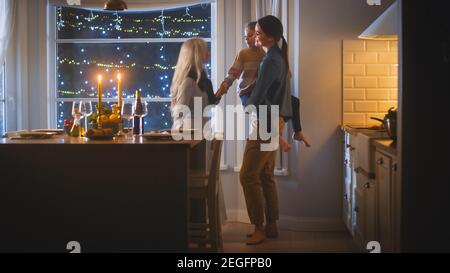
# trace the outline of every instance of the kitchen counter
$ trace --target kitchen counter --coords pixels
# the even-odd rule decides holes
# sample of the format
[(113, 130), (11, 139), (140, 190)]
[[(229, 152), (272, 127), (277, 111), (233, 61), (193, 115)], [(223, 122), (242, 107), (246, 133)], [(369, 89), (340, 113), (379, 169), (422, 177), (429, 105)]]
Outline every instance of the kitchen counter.
[(342, 125), (341, 128), (341, 130), (349, 133), (352, 135), (356, 136), (359, 133), (381, 133), (385, 132), (385, 130), (371, 129), (368, 128), (368, 127), (352, 125)]
[(394, 141), (390, 139), (378, 139), (373, 141), (373, 145), (377, 148), (391, 155), (396, 156), (397, 154), (397, 143)]
[(80, 138), (64, 136), (55, 136), (48, 139), (16, 139), (4, 138), (0, 139), (0, 145), (3, 144), (52, 144), (50, 145), (63, 144), (78, 145), (82, 144), (89, 145), (110, 145), (115, 144), (128, 145), (132, 144), (143, 145), (188, 145), (194, 147), (202, 141), (200, 140), (185, 140), (181, 141), (163, 140), (154, 140), (150, 141), (143, 138), (144, 137), (115, 138), (112, 140), (89, 140), (85, 138)]
[[(67, 253), (66, 245), (73, 240), (79, 242), (83, 253), (176, 252), (181, 253), (187, 251), (189, 210), (188, 183), (192, 162), (202, 161), (191, 157), (200, 147), (203, 152), (206, 141), (147, 141), (140, 138), (134, 139), (119, 139), (111, 141), (89, 141), (81, 138), (56, 137), (46, 140), (20, 140), (0, 139), (0, 148), (1, 175), (0, 184), (0, 213), (2, 220), (0, 227), (0, 253), (15, 253), (19, 252), (36, 253)], [(202, 160), (206, 163), (206, 155)]]

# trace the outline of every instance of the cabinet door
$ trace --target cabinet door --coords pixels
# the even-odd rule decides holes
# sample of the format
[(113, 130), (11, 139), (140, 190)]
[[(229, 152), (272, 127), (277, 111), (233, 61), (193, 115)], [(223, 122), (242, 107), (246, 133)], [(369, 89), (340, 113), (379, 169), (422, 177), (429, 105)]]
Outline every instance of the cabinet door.
[(365, 210), (365, 233), (364, 231), (365, 244), (371, 241), (376, 241), (377, 237), (377, 224), (376, 197), (376, 184), (374, 180), (368, 180), (364, 185)]
[(392, 192), (393, 194), (391, 176), (392, 162), (391, 158), (384, 155), (376, 151), (376, 178), (378, 190), (378, 234), (379, 240), (381, 247), (382, 252), (393, 252), (393, 199)]
[(350, 231), (352, 226), (351, 221), (351, 212), (352, 208), (351, 203), (352, 193), (351, 195), (352, 190), (351, 189), (352, 181), (351, 166), (349, 160), (345, 160), (344, 163), (344, 188), (343, 205), (343, 209), (344, 221), (349, 229)]
[(352, 222), (353, 204), (353, 167), (352, 163), (354, 159), (353, 159), (351, 155), (352, 153), (350, 143), (350, 135), (348, 132), (344, 132), (344, 147), (343, 151), (344, 155), (343, 178), (343, 218), (344, 222), (349, 230), (353, 234), (353, 226)]
[(392, 164), (392, 169), (391, 180), (393, 191), (393, 228), (393, 247), (395, 252), (400, 252), (400, 235), (401, 229), (400, 231), (401, 215), (401, 185), (400, 180), (399, 182), (397, 178), (398, 172), (398, 166), (397, 161), (393, 159)]
[(365, 216), (364, 210), (365, 212), (364, 199), (364, 192), (356, 187), (354, 190), (354, 205), (352, 218), (353, 226), (353, 231), (355, 242), (362, 248), (364, 248), (364, 240), (365, 242), (364, 236), (365, 238), (364, 234), (365, 224), (364, 226), (365, 218), (364, 220)]

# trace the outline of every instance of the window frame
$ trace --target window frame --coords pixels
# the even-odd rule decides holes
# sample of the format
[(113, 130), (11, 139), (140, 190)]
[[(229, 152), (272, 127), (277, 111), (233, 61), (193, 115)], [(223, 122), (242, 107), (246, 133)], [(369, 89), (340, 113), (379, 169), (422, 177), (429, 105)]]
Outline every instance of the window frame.
[(0, 103), (3, 103), (3, 107), (0, 107), (0, 111), (3, 112), (3, 120), (1, 121), (3, 124), (2, 129), (3, 127), (3, 131), (0, 131), (0, 135), (3, 135), (7, 130), (6, 128), (7, 124), (7, 120), (6, 101), (6, 62), (5, 62), (1, 64), (0, 65), (0, 77), (2, 77), (4, 79), (0, 82), (2, 82), (2, 86), (1, 84), (0, 88), (2, 96), (0, 96)]
[[(57, 128), (57, 102), (67, 102), (93, 100), (90, 98), (58, 98), (57, 95), (58, 86), (57, 77), (57, 48), (58, 44), (67, 43), (88, 43), (92, 44), (125, 43), (179, 43), (187, 40), (190, 38), (123, 38), (117, 39), (113, 38), (109, 39), (57, 39), (57, 27), (56, 23), (57, 19), (57, 6), (49, 5), (48, 8), (48, 31), (49, 37), (48, 50), (48, 75), (49, 85), (47, 97), (48, 97), (48, 124), (49, 128)], [(218, 60), (216, 24), (217, 16), (217, 5), (215, 2), (211, 2), (211, 38), (203, 38), (207, 43), (211, 43), (211, 73), (210, 77), (213, 85), (217, 86), (217, 74), (218, 76), (217, 66)], [(171, 98), (146, 98), (141, 98), (149, 103), (171, 103)], [(108, 98), (103, 98), (103, 102), (116, 102), (118, 99)]]

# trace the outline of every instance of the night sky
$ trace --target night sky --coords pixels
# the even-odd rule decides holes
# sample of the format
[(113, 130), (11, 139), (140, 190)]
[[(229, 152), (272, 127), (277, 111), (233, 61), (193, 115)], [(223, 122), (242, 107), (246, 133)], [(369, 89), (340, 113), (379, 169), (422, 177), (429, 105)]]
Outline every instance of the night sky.
[[(57, 45), (57, 98), (62, 99), (82, 98), (97, 101), (97, 77), (100, 73), (103, 78), (103, 88), (104, 98), (117, 99), (117, 74), (119, 70), (122, 75), (123, 94), (125, 98), (133, 99), (136, 90), (141, 90), (143, 98), (170, 98), (170, 86), (174, 69), (182, 42), (143, 42), (117, 43), (113, 40), (131, 38), (136, 39), (161, 38), (180, 38), (187, 39), (193, 37), (211, 38), (211, 6), (207, 4), (169, 10), (164, 10), (164, 22), (162, 22), (162, 11), (142, 12), (122, 12), (94, 11), (72, 8), (57, 8), (57, 33), (59, 41)], [(170, 102), (149, 103), (149, 113), (145, 120), (147, 130), (171, 128)], [(72, 102), (59, 102), (57, 104), (58, 118), (58, 128), (62, 127), (64, 119), (70, 119)], [(88, 42), (97, 39), (114, 39), (110, 42), (101, 44)], [(83, 39), (75, 43), (61, 41), (61, 39)]]

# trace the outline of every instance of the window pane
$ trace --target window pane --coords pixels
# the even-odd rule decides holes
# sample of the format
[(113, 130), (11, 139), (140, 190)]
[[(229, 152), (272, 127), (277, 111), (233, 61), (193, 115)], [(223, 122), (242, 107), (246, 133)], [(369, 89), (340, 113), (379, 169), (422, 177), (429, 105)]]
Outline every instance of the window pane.
[(97, 44), (70, 43), (66, 44), (58, 44), (58, 58), (57, 63), (58, 81), (57, 98), (97, 98), (97, 76), (102, 73), (104, 96), (108, 98), (117, 98), (117, 71), (122, 74), (123, 93), (124, 97), (133, 97), (136, 90), (142, 90), (142, 97), (157, 98), (168, 98), (170, 94), (170, 87), (174, 70), (182, 43), (153, 43)]
[[(144, 127), (146, 132), (153, 130), (159, 130), (168, 129), (172, 127), (172, 122), (169, 102), (153, 102), (148, 104), (148, 115), (144, 119)], [(63, 128), (64, 123), (64, 119), (73, 120), (71, 112), (72, 106), (72, 102), (57, 102), (57, 109), (58, 116), (57, 125), (59, 129)], [(105, 107), (111, 110), (111, 105), (115, 103), (105, 103)], [(97, 108), (97, 103), (93, 101), (93, 108), (95, 112)], [(84, 127), (84, 120), (83, 119), (82, 123)], [(125, 126), (128, 126), (125, 122)]]
[(185, 38), (196, 37), (211, 38), (211, 4), (202, 4), (193, 6), (173, 9), (168, 10), (164, 10), (164, 29), (161, 19), (161, 11), (127, 12), (94, 11), (67, 7), (61, 8), (57, 8), (57, 16), (58, 38), (65, 39), (125, 38)]

